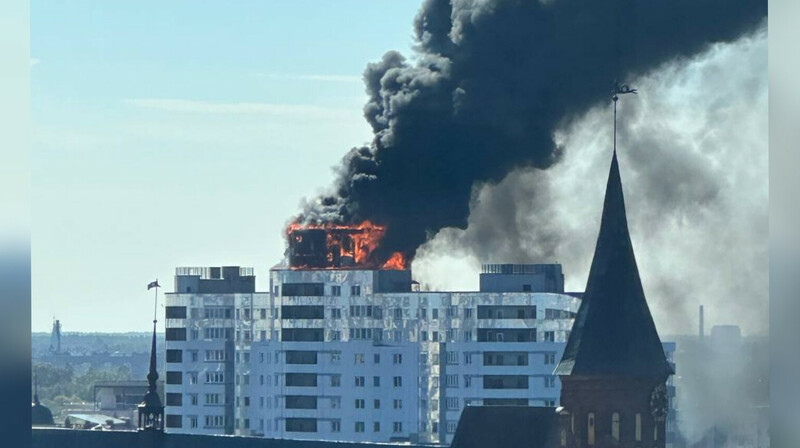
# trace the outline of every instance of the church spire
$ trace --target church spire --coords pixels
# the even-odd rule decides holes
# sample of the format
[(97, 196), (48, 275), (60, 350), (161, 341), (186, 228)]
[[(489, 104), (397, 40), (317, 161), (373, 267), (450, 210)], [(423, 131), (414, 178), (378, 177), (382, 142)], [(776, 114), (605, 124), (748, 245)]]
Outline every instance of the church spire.
[[(555, 371), (556, 375), (591, 376), (613, 375), (635, 377), (647, 376), (665, 378), (673, 372), (668, 363), (645, 298), (629, 233), (616, 149), (612, 157), (606, 190), (599, 234), (584, 296), (578, 312), (563, 356)], [(618, 93), (636, 93), (625, 85), (614, 96), (615, 108)]]
[(157, 382), (158, 378), (156, 356), (156, 330), (157, 294), (159, 285), (156, 282), (148, 284), (148, 289), (155, 287), (155, 303), (151, 349), (149, 371), (147, 376), (148, 384), (148, 390), (145, 395), (142, 403), (138, 405), (139, 419), (138, 430), (163, 431), (163, 417), (164, 409), (157, 391)]

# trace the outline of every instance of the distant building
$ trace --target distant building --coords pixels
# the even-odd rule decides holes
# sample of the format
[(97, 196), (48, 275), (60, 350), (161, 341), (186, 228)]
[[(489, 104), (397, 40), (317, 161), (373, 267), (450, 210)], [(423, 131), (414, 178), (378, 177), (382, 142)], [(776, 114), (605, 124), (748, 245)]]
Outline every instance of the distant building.
[[(93, 387), (93, 407), (94, 411), (104, 415), (108, 415), (126, 422), (124, 426), (135, 427), (137, 407), (142, 401), (148, 389), (148, 383), (145, 379), (140, 381), (105, 381), (95, 383)], [(158, 392), (163, 398), (163, 389), (164, 385), (163, 381), (158, 381)]]

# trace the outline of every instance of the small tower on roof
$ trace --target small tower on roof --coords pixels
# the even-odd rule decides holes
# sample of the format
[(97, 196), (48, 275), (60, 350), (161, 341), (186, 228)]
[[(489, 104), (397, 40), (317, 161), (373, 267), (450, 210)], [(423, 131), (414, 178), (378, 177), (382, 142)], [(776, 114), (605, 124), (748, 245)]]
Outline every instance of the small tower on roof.
[(40, 403), (38, 392), (38, 381), (36, 376), (34, 373), (34, 390), (31, 419), (32, 426), (49, 425), (54, 425), (54, 420), (50, 409)]
[[(644, 294), (629, 233), (615, 143), (606, 190), (599, 234), (585, 292), (563, 355), (555, 371), (562, 383), (561, 404), (571, 415), (571, 432), (576, 446), (615, 447), (636, 447), (643, 446), (664, 447), (667, 409), (666, 381), (673, 371), (667, 360)], [(624, 86), (614, 90), (616, 139), (616, 104), (619, 94), (636, 92)]]

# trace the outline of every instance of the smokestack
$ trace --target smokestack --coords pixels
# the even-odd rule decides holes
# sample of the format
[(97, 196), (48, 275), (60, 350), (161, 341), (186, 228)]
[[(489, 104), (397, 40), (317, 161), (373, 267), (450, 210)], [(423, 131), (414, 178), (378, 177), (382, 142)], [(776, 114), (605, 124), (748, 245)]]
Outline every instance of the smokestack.
[(704, 338), (704, 306), (700, 304), (699, 309), (699, 336), (701, 340)]

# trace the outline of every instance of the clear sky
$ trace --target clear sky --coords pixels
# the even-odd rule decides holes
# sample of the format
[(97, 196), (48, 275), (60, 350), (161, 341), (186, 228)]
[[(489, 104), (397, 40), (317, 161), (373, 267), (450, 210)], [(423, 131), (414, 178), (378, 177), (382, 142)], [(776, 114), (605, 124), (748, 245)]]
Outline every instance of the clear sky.
[(281, 229), (303, 198), (331, 184), (332, 168), (349, 148), (369, 141), (371, 133), (360, 112), (366, 97), (360, 77), (366, 63), (377, 60), (389, 49), (408, 54), (412, 41), (412, 22), (419, 5), (413, 1), (297, 1), (219, 2), (169, 1), (110, 2), (106, 1), (31, 1), (30, 22), (32, 149), (31, 153), (32, 331), (49, 331), (54, 316), (62, 320), (64, 331), (147, 331), (152, 309), (152, 297), (145, 285), (155, 278), (169, 291), (175, 266), (241, 265), (254, 267), (263, 281), (268, 268), (280, 260), (284, 249)]

